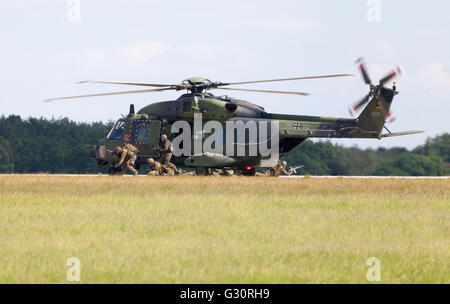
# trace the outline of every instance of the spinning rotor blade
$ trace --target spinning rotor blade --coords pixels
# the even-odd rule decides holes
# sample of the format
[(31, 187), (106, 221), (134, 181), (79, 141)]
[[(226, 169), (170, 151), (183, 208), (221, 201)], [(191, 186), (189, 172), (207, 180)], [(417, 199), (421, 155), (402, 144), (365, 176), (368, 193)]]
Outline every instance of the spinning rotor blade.
[(367, 95), (356, 104), (353, 107), (353, 109), (355, 112), (369, 101), (370, 97), (370, 94)]
[(216, 85), (219, 86), (235, 85), (246, 84), (258, 83), (275, 82), (284, 81), (299, 80), (312, 79), (325, 78), (342, 77), (351, 76), (355, 76), (352, 74), (335, 74), (337, 75), (332, 75), (312, 76), (305, 77), (287, 78), (277, 79), (263, 80), (251, 81), (239, 82), (219, 83)]
[(82, 81), (78, 82), (78, 84), (87, 83), (94, 83), (111, 84), (130, 85), (141, 86), (160, 87), (184, 87), (184, 85), (168, 84), (158, 84), (150, 83), (132, 82), (112, 81), (92, 80), (84, 80), (86, 81)]
[(284, 91), (266, 90), (247, 89), (235, 88), (225, 88), (219, 87), (216, 89), (227, 90), (241, 91), (252, 92), (270, 93), (283, 94), (296, 95), (305, 96), (309, 95), (308, 93), (300, 92)]
[(388, 123), (393, 123), (396, 119), (396, 117), (391, 115), (393, 114), (389, 111), (385, 116), (385, 122)]
[(369, 76), (368, 75), (367, 70), (364, 63), (362, 58), (358, 59), (356, 62), (358, 65), (359, 63), (359, 68), (362, 74), (364, 81), (367, 85), (371, 85), (372, 83)]
[(382, 86), (386, 83), (388, 82), (399, 74), (401, 74), (401, 71), (399, 67), (397, 67), (397, 69), (393, 71), (380, 80), (380, 85)]
[(64, 97), (52, 98), (44, 100), (44, 102), (49, 102), (58, 100), (62, 100), (80, 98), (92, 97), (101, 96), (122, 95), (129, 94), (144, 93), (155, 92), (159, 92), (169, 90), (173, 90), (173, 88), (162, 88), (158, 89), (139, 90), (133, 91), (122, 91), (120, 92), (102, 93), (85, 95), (73, 96)]

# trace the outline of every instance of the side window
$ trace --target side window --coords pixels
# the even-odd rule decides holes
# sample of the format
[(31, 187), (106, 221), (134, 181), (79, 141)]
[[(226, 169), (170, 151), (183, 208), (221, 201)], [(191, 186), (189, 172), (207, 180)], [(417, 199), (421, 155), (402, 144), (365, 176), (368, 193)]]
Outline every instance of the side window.
[(149, 125), (144, 123), (138, 125), (136, 135), (136, 141), (139, 143), (145, 143), (145, 145), (148, 141), (149, 133)]
[(134, 143), (143, 145), (148, 144), (150, 129), (150, 121), (146, 120), (137, 120), (132, 122), (131, 142)]
[(116, 124), (111, 130), (107, 136), (107, 139), (112, 140), (121, 140), (125, 127), (125, 121), (121, 120), (119, 120)]

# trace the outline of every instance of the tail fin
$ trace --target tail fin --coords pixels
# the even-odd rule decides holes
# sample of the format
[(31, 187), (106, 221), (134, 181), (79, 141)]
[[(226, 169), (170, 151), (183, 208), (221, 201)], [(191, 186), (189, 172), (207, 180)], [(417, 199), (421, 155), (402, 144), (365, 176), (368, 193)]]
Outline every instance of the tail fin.
[(363, 130), (374, 134), (374, 137), (381, 138), (381, 133), (386, 121), (386, 119), (390, 112), (390, 108), (394, 97), (396, 93), (395, 89), (391, 89), (380, 86), (378, 94), (375, 94), (374, 96), (363, 110), (359, 116), (358, 119), (360, 127)]

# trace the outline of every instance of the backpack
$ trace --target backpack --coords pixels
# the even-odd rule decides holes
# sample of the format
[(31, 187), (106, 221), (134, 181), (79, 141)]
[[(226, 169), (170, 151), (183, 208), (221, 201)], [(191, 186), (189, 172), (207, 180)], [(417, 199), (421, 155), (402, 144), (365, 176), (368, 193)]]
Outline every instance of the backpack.
[(139, 150), (133, 145), (128, 143), (126, 144), (125, 144), (124, 148), (130, 153), (133, 155), (137, 153)]

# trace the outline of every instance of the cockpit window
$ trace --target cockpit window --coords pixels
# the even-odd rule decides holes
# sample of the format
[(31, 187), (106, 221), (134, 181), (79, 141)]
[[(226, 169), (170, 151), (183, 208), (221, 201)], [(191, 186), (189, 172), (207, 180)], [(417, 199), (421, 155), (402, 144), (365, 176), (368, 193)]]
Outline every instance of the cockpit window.
[(112, 140), (121, 140), (125, 127), (126, 122), (123, 120), (119, 120), (113, 128), (112, 128), (107, 137), (107, 139)]

